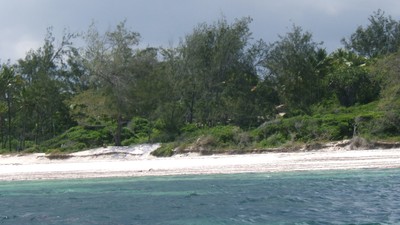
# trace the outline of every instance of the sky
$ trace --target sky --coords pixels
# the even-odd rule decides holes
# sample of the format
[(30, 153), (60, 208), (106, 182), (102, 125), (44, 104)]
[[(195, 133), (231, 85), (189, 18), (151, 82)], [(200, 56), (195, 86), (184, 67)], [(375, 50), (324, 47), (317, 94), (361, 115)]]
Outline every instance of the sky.
[(14, 61), (24, 57), (29, 50), (38, 48), (43, 45), (43, 41), (48, 27), (53, 27), (55, 37), (60, 40), (64, 31), (73, 32), (85, 32), (93, 21), (101, 32), (114, 28), (119, 22), (127, 20), (127, 27), (131, 30), (140, 33), (141, 37), (140, 47), (174, 47), (200, 23), (212, 23), (223, 17), (230, 23), (234, 22), (235, 18), (251, 17), (253, 21), (250, 25), (254, 40), (261, 39), (269, 43), (279, 40), (279, 35), (284, 35), (292, 29), (294, 24), (313, 34), (313, 40), (317, 42), (324, 42), (323, 46), (330, 52), (338, 48), (343, 47), (340, 40), (351, 35), (359, 25), (364, 26), (368, 23), (368, 18), (379, 8), (396, 20), (400, 20), (400, 1), (396, 0), (0, 0), (0, 61), (4, 62), (8, 60)]

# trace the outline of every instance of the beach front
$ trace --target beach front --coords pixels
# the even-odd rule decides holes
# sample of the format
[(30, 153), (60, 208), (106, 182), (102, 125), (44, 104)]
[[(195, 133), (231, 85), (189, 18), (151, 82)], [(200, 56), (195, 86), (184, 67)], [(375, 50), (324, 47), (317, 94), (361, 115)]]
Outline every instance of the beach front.
[(252, 173), (296, 171), (329, 170), (366, 169), (375, 168), (400, 168), (400, 149), (351, 150), (340, 148), (331, 148), (313, 151), (297, 152), (274, 152), (258, 154), (200, 156), (196, 154), (177, 155), (169, 158), (157, 158), (152, 156), (147, 152), (130, 151), (132, 149), (118, 150), (108, 148), (85, 151), (71, 154), (64, 158), (52, 159), (42, 153), (19, 155), (0, 155), (0, 180), (6, 181), (15, 180), (60, 179), (111, 177), (152, 176), (174, 175)]

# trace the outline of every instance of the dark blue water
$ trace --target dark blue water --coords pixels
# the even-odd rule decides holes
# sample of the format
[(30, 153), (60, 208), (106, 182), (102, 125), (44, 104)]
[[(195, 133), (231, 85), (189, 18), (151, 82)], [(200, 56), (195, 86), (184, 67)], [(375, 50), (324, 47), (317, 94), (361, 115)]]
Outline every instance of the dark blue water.
[(354, 170), (356, 171), (312, 172), (257, 174), (186, 176), (131, 178), (47, 181), (0, 182), (0, 224), (164, 224), (186, 224), (297, 224), (301, 225), (312, 224), (400, 224), (400, 170)]

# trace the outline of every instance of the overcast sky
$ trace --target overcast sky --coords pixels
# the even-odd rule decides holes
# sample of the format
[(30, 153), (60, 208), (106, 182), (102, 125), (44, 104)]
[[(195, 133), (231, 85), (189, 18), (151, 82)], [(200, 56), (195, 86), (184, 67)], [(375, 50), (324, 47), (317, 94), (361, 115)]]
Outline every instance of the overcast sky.
[(60, 38), (64, 29), (68, 29), (72, 32), (84, 32), (94, 20), (99, 29), (103, 31), (113, 27), (125, 18), (130, 29), (141, 34), (141, 46), (176, 46), (181, 38), (190, 33), (197, 24), (204, 22), (211, 23), (219, 19), (223, 14), (230, 23), (235, 19), (249, 16), (253, 19), (251, 30), (255, 39), (263, 39), (267, 42), (276, 41), (279, 34), (283, 35), (291, 30), (292, 25), (295, 24), (312, 33), (315, 41), (322, 41), (329, 52), (342, 46), (340, 40), (344, 37), (348, 37), (360, 25), (368, 24), (368, 17), (375, 11), (381, 9), (396, 20), (400, 20), (400, 0), (394, 0), (0, 0), (1, 11), (0, 16), (0, 59), (2, 63), (9, 59), (14, 60), (24, 57), (26, 52), (31, 49), (36, 49), (42, 45), (46, 30), (50, 26), (54, 27), (56, 38)]

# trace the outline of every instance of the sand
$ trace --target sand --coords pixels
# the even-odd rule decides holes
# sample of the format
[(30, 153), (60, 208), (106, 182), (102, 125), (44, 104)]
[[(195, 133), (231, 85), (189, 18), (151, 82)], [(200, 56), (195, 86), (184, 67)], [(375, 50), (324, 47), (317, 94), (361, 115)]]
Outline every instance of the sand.
[(196, 154), (177, 155), (169, 158), (157, 158), (148, 154), (159, 145), (118, 148), (102, 148), (71, 154), (69, 158), (63, 159), (48, 159), (44, 153), (21, 155), (0, 155), (0, 180), (6, 181), (17, 180), (62, 179), (113, 177), (152, 176), (170, 175), (211, 174), (252, 173), (323, 170), (337, 170), (379, 168), (400, 168), (400, 149), (350, 150), (346, 148), (333, 147), (312, 151), (283, 153), (279, 152), (274, 152), (258, 154), (201, 156)]

